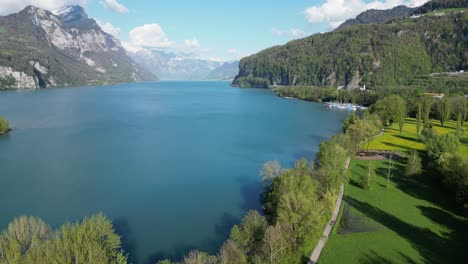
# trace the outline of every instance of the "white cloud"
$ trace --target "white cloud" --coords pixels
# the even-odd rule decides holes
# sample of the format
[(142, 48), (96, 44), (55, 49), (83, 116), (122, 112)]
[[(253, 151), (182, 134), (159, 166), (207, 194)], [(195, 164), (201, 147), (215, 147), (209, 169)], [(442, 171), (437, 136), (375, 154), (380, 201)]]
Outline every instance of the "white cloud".
[(284, 35), (284, 31), (280, 30), (276, 28), (274, 28), (271, 30), (272, 34), (273, 34), (277, 36), (281, 36)]
[(289, 36), (295, 38), (301, 37), (306, 35), (306, 32), (300, 29), (294, 28), (287, 30), (283, 30), (275, 28), (274, 28), (271, 30), (272, 34), (273, 34), (277, 36)]
[(232, 48), (233, 49), (228, 49), (227, 52), (232, 55), (236, 55), (240, 52), (236, 49)]
[(106, 8), (119, 13), (127, 13), (129, 12), (128, 8), (120, 3), (116, 0), (103, 0), (99, 1), (99, 3)]
[(125, 48), (131, 51), (133, 51), (145, 48), (150, 48), (165, 49), (173, 47), (173, 42), (170, 41), (163, 30), (159, 24), (144, 24), (144, 25), (137, 27), (133, 29), (129, 32), (129, 41), (124, 43)]
[(87, 0), (0, 0), (0, 15), (6, 15), (20, 11), (26, 7), (26, 6), (31, 5), (45, 9), (51, 11), (62, 7), (66, 5), (79, 5), (83, 6), (86, 5)]
[(388, 9), (398, 5), (417, 6), (424, 4), (428, 0), (375, 0), (371, 2), (367, 2), (363, 0), (328, 0), (320, 6), (313, 6), (306, 9), (305, 12), (306, 18), (309, 23), (320, 23), (324, 22), (329, 24), (333, 29), (346, 20), (355, 17), (362, 12), (369, 9)]
[(300, 37), (306, 35), (306, 32), (300, 29), (292, 28), (294, 29), (290, 29), (289, 32), (289, 34), (294, 37)]
[(112, 35), (116, 37), (118, 37), (119, 33), (120, 33), (121, 29), (118, 27), (113, 26), (111, 23), (102, 21), (97, 19), (96, 20), (97, 24), (100, 26), (103, 31)]
[(186, 48), (193, 49), (200, 47), (199, 41), (195, 38), (191, 38), (193, 39), (185, 39), (184, 44)]

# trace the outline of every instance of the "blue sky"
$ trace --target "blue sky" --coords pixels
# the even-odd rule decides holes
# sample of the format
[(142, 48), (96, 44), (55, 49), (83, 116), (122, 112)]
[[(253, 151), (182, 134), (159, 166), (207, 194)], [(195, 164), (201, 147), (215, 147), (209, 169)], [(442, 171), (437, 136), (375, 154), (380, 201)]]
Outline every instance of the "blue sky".
[(166, 1), (162, 0), (150, 1), (138, 1), (120, 0), (120, 3), (129, 8), (128, 13), (119, 13), (104, 9), (96, 0), (87, 6), (88, 14), (122, 29), (119, 35), (123, 41), (128, 41), (128, 32), (134, 28), (144, 24), (159, 24), (170, 41), (182, 44), (185, 40), (194, 38), (198, 41), (202, 55), (224, 59), (233, 59), (237, 57), (254, 53), (268, 47), (284, 43), (294, 38), (289, 34), (274, 34), (272, 30), (284, 31), (292, 29), (299, 29), (308, 33), (312, 33), (327, 30), (327, 26), (323, 24), (311, 24), (307, 22), (304, 13), (305, 9), (316, 1), (295, 0), (290, 1), (254, 0), (223, 1), (209, 0), (188, 1), (178, 0)]
[(72, 4), (79, 4), (84, 6), (89, 16), (99, 21), (103, 29), (118, 36), (128, 49), (148, 48), (189, 52), (203, 58), (215, 58), (223, 60), (231, 60), (255, 53), (263, 49), (276, 45), (283, 44), (293, 39), (305, 37), (314, 33), (328, 31), (346, 19), (353, 17), (367, 9), (372, 8), (385, 9), (401, 4), (414, 6), (422, 4), (425, 0), (293, 0), (289, 1), (269, 0), (239, 0), (233, 1), (211, 0), (137, 0), (0, 0), (0, 15), (15, 12), (27, 5), (32, 4), (49, 10), (56, 9), (63, 5)]

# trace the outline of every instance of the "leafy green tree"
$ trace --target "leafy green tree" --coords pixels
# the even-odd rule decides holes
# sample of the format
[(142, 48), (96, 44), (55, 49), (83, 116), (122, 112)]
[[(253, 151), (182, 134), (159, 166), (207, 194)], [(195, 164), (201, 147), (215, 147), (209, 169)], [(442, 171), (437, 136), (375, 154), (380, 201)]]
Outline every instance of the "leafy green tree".
[(28, 217), (22, 216), (12, 221), (8, 226), (7, 230), (0, 235), (0, 263), (6, 262), (7, 263), (19, 263), (34, 259), (37, 256), (38, 250), (49, 237), (51, 234), (51, 230), (49, 226), (44, 223), (41, 219), (34, 217)]
[(441, 125), (444, 127), (446, 121), (450, 118), (451, 110), (449, 102), (445, 98), (438, 101), (437, 107), (439, 118)]
[(360, 179), (360, 183), (361, 187), (365, 189), (370, 190), (372, 186), (372, 182), (375, 177), (375, 172), (373, 164), (370, 160), (368, 163), (367, 172), (365, 175), (361, 175)]
[(323, 213), (323, 209), (320, 206), (315, 195), (315, 186), (311, 176), (292, 170), (290, 170), (280, 177), (281, 181), (278, 186), (281, 190), (275, 190), (280, 194), (277, 209), (278, 222), (282, 224), (289, 233), (293, 252), (297, 249), (299, 242), (300, 244), (303, 240), (313, 229), (318, 227), (317, 224), (320, 218), (316, 215)]
[(8, 120), (7, 120), (1, 116), (0, 117), (0, 133), (2, 133), (7, 132), (10, 128)]
[(241, 225), (235, 225), (231, 230), (230, 239), (236, 242), (243, 251), (247, 254), (253, 252), (258, 249), (260, 245), (264, 235), (264, 233), (268, 225), (268, 224), (264, 216), (260, 215), (260, 213), (256, 211), (249, 211), (242, 221)]
[(220, 250), (219, 255), (218, 253), (219, 264), (247, 264), (248, 260), (246, 255), (235, 241), (231, 240), (227, 240), (223, 245)]
[(270, 184), (272, 180), (280, 175), (282, 170), (280, 164), (279, 165), (278, 161), (268, 161), (268, 162), (264, 164), (260, 172), (260, 175), (262, 179), (262, 183), (263, 182), (267, 184)]
[(422, 108), (421, 103), (417, 103), (417, 107), (416, 120), (416, 127), (417, 133), (418, 135), (421, 131), (421, 122), (422, 112)]
[(9, 226), (7, 230), (0, 235), (0, 263), (50, 263), (52, 259), (54, 263), (116, 263), (120, 264), (127, 263), (127, 257), (122, 253), (120, 238), (115, 232), (110, 221), (101, 214), (86, 218), (82, 222), (78, 222), (73, 224), (67, 223), (54, 232), (40, 219), (32, 217), (21, 217), (13, 221)]
[(363, 120), (359, 120), (354, 124), (349, 126), (346, 132), (346, 134), (350, 136), (352, 143), (353, 141), (357, 145), (365, 141), (367, 144), (367, 148), (368, 146), (369, 140), (374, 136), (378, 134), (380, 130), (372, 123), (368, 121)]
[(320, 144), (319, 150), (317, 154), (316, 163), (317, 168), (321, 173), (313, 173), (314, 177), (319, 184), (318, 188), (321, 196), (333, 189), (337, 189), (344, 180), (345, 174), (345, 164), (348, 157), (346, 151), (342, 147), (335, 143), (331, 141), (327, 141)]
[(455, 154), (446, 160), (446, 162), (442, 167), (443, 180), (445, 184), (455, 191), (457, 201), (464, 205), (464, 209), (468, 209), (467, 204), (468, 206), (468, 159), (458, 154)]
[[(404, 119), (407, 114), (406, 105), (406, 101), (398, 95), (391, 95), (377, 102), (375, 108), (377, 112), (382, 118), (385, 122), (391, 125), (396, 122), (404, 124)], [(402, 128), (401, 126), (400, 133), (401, 133)]]
[(429, 122), (430, 114), (432, 108), (433, 102), (433, 98), (427, 97), (423, 97), (422, 102), (422, 119), (425, 126), (427, 126), (428, 122)]
[(464, 134), (465, 131), (462, 124), (463, 123), (462, 118), (462, 113), (459, 112), (457, 116), (457, 120), (456, 124), (455, 135), (459, 140), (460, 138), (460, 136)]
[(455, 135), (451, 134), (438, 135), (433, 129), (429, 128), (425, 128), (423, 131), (423, 139), (425, 143), (427, 152), (429, 157), (431, 158), (439, 164), (443, 164), (446, 159), (457, 153), (460, 143)]
[(59, 263), (127, 263), (127, 259), (124, 255), (121, 249), (121, 244), (120, 237), (115, 232), (111, 222), (102, 213), (94, 216), (84, 218), (81, 222), (72, 224), (69, 223), (64, 225), (59, 229), (57, 234), (51, 242), (50, 247), (46, 248), (49, 250), (48, 254)]
[(216, 264), (217, 262), (217, 257), (215, 256), (211, 256), (208, 254), (204, 252), (201, 252), (197, 250), (192, 250), (188, 255), (184, 257), (183, 264)]
[(277, 224), (269, 226), (265, 232), (263, 241), (259, 256), (263, 261), (263, 263), (273, 264), (277, 264), (284, 263), (284, 259), (285, 255), (289, 253), (289, 246), (287, 241), (285, 237), (285, 231), (281, 224), (277, 223)]
[(412, 149), (406, 165), (406, 169), (405, 174), (409, 176), (416, 175), (420, 173), (422, 169), (422, 163), (417, 150)]

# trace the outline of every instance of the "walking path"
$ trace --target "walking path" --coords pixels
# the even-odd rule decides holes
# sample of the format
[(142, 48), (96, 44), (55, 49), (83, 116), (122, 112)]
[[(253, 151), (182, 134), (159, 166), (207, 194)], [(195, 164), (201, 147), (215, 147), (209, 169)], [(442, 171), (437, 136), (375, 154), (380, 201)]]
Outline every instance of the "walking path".
[[(344, 184), (342, 184), (340, 188), (340, 190), (338, 198), (333, 212), (332, 217), (328, 223), (327, 224), (323, 232), (322, 236), (312, 253), (309, 262), (309, 264), (316, 264), (325, 245), (331, 231), (336, 221), (341, 205), (344, 192)], [(348, 158), (345, 165), (346, 171), (348, 170), (351, 158)]]

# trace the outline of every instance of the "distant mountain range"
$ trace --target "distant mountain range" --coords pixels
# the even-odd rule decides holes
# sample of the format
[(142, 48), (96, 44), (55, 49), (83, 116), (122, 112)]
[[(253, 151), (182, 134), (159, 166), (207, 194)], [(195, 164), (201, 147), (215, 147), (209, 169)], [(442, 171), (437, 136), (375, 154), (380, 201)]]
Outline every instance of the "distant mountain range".
[(15, 78), (14, 88), (32, 88), (62, 86), (75, 86), (147, 81), (156, 80), (156, 76), (137, 64), (130, 58), (118, 39), (104, 32), (93, 19), (89, 18), (81, 6), (68, 6), (60, 10), (52, 12), (32, 6), (28, 6), (18, 13), (0, 17), (0, 78)]
[(151, 50), (146, 49), (133, 52), (129, 52), (130, 56), (137, 62), (145, 67), (154, 74), (157, 74), (160, 79), (165, 80), (232, 80), (237, 75), (239, 62), (226, 62), (204, 59), (197, 58), (194, 54), (186, 53), (167, 52), (158, 50)]
[(426, 76), (434, 72), (468, 71), (468, 39), (467, 35), (468, 15), (468, 0), (433, 0), (414, 10), (402, 6), (389, 10), (369, 10), (359, 15), (356, 19), (347, 21), (335, 31), (311, 36), (267, 49), (240, 60), (239, 73), (233, 82), (234, 86), (267, 88), (273, 85), (303, 85), (336, 87), (346, 89), (355, 89), (364, 85), (368, 87), (406, 85), (419, 76)]

